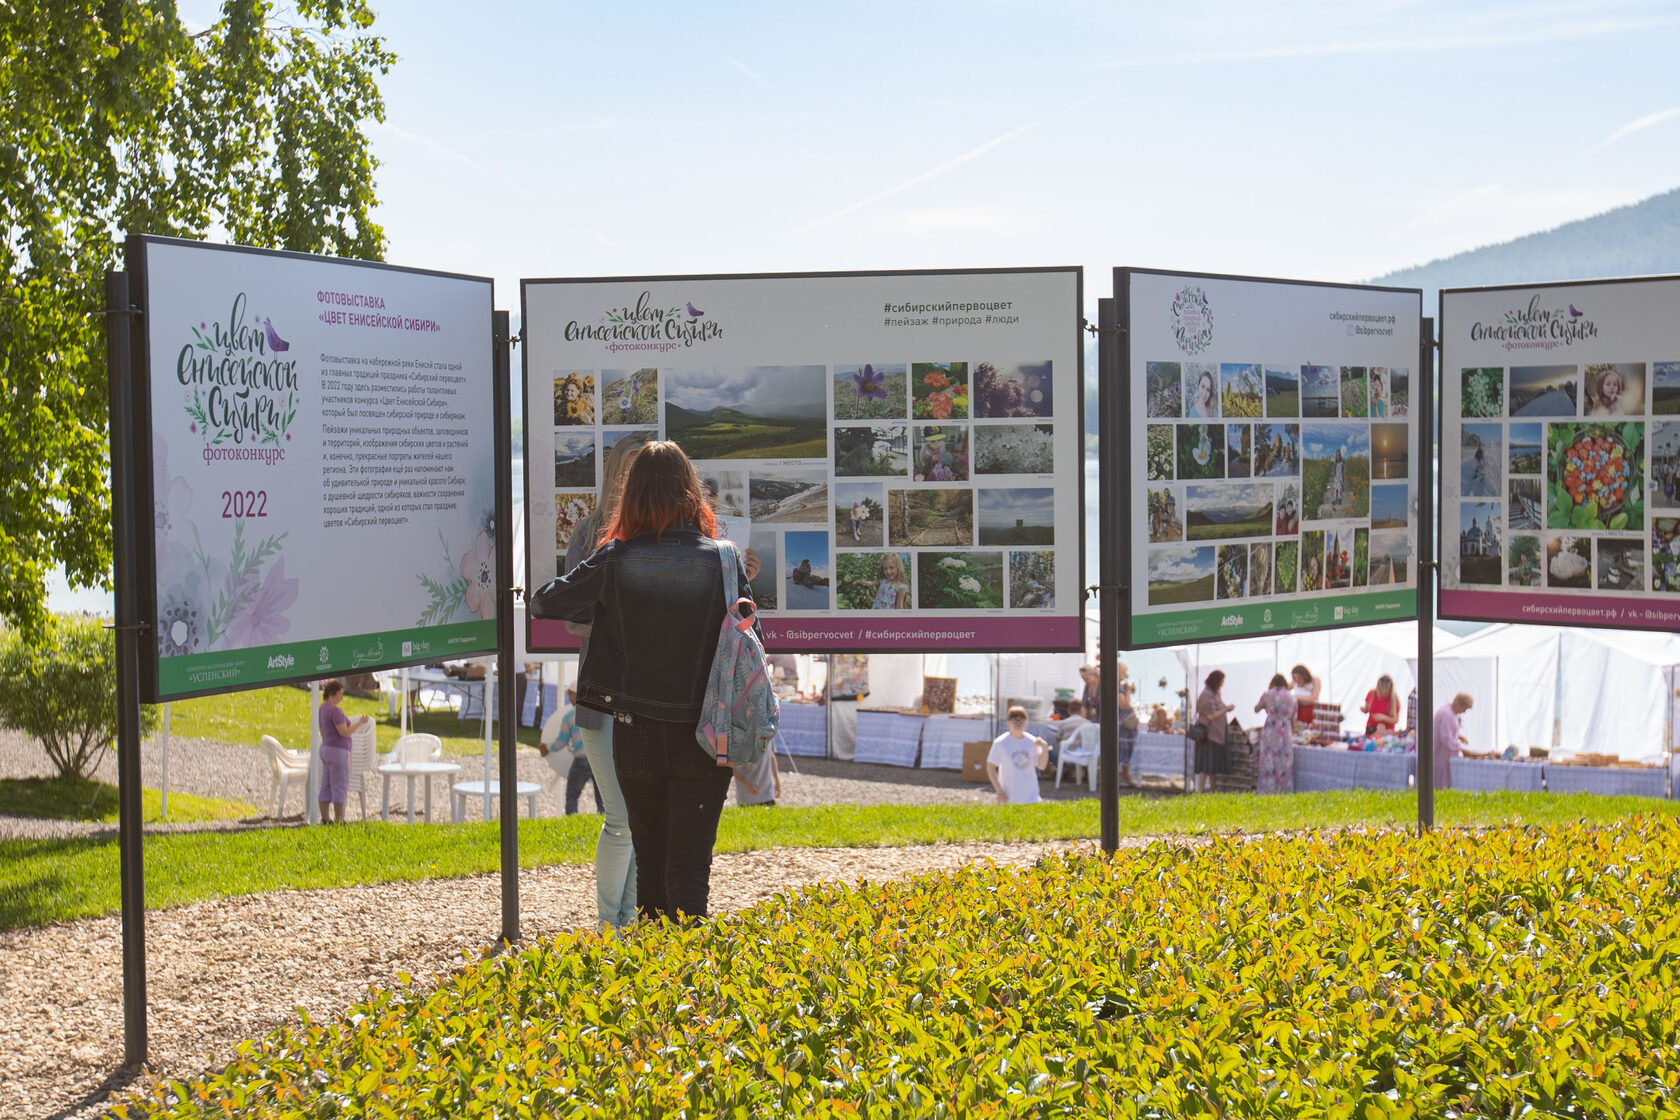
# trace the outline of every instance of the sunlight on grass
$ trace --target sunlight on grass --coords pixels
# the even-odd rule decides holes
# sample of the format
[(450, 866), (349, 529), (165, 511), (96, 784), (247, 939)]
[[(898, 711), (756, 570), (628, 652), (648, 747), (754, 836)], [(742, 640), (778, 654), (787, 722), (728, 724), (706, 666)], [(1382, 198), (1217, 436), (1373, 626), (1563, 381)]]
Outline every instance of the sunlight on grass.
[[(118, 819), (118, 791), (115, 785), (91, 780), (52, 778), (25, 778), (21, 779), (0, 779), (0, 814), (49, 819), (115, 823)], [(210, 798), (177, 792), (171, 794), (168, 820), (172, 823), (236, 820), (257, 815), (257, 808), (241, 800)], [(142, 789), (143, 821), (155, 824), (162, 820), (160, 791), (153, 789)]]

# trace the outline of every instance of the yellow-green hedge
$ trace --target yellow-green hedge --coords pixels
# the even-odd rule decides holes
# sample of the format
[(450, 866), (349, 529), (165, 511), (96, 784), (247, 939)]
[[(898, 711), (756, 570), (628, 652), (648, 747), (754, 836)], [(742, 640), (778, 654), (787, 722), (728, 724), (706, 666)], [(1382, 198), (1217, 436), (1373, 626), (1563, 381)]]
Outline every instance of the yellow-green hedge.
[(1088, 852), (1050, 858), (1029, 870), (984, 867), (890, 884), (812, 889), (696, 928), (648, 928), (621, 940), (580, 934), (467, 969), (441, 985), (379, 994), (340, 1021), (276, 1033), (214, 1078), (168, 1086), (142, 1107), (170, 1117), (768, 1116), (1660, 1116), (1680, 1113), (1680, 823), (1644, 817), (1625, 825), (1307, 836), (1157, 845), (1107, 861)]

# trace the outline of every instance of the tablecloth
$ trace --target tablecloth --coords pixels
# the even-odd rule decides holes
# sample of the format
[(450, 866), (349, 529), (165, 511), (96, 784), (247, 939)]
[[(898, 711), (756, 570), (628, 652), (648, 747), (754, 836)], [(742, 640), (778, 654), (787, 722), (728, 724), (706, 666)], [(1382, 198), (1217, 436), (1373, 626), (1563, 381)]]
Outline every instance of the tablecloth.
[(1460, 790), (1475, 791), (1513, 790), (1539, 792), (1542, 788), (1543, 766), (1538, 763), (1454, 757), (1451, 761), (1452, 788)]
[(1547, 764), (1544, 769), (1547, 789), (1551, 792), (1582, 792), (1663, 798), (1667, 796), (1665, 772), (1659, 768), (1640, 769), (1605, 767), (1564, 766)]
[(857, 727), (854, 760), (858, 762), (877, 763), (910, 767), (916, 765), (921, 734), (927, 717), (890, 712), (861, 710), (857, 711)]
[(963, 747), (965, 743), (992, 739), (996, 736), (987, 734), (988, 720), (984, 717), (961, 717), (946, 715), (939, 715), (926, 718), (921, 739), (921, 767), (961, 770), (963, 762)]
[(828, 750), (827, 708), (823, 705), (807, 703), (781, 702), (777, 748), (783, 754), (814, 757), (827, 757)]
[(1185, 736), (1175, 733), (1140, 731), (1135, 742), (1130, 769), (1134, 776), (1146, 774), (1187, 780), (1186, 789), (1192, 784), (1187, 777), (1190, 766), (1190, 757)]
[(1294, 788), (1296, 792), (1344, 789), (1407, 789), (1416, 775), (1416, 755), (1410, 753), (1352, 751), (1296, 745), (1293, 754)]

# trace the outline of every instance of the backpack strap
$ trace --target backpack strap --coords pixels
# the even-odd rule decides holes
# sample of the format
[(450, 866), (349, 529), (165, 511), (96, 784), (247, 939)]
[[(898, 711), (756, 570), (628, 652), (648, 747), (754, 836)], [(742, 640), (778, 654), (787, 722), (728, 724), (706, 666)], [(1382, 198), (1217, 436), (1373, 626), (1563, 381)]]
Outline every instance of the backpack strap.
[(739, 573), (734, 542), (718, 538), (716, 545), (722, 571), (722, 582), (726, 615), (740, 616), (734, 627), (743, 634), (750, 629), (753, 619), (753, 614), (741, 615), (741, 605), (750, 601), (740, 595)]

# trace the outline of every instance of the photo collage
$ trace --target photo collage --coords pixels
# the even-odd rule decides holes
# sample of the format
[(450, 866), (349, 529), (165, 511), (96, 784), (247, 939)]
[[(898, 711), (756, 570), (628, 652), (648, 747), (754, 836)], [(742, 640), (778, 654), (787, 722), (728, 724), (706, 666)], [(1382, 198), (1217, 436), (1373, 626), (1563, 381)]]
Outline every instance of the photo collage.
[[(1445, 491), (1456, 485), (1458, 524), (1444, 523), (1445, 588), (1529, 588), (1570, 593), (1680, 592), (1680, 361), (1461, 367), (1453, 373), (1459, 398), (1458, 465), (1443, 464)], [(1455, 527), (1458, 548), (1450, 548)]]
[(1410, 370), (1397, 367), (1173, 361), (1145, 362), (1146, 466), (1149, 607), (1209, 603), (1326, 591), (1375, 589), (1409, 584), (1412, 558), (1407, 528), (1411, 505)]
[(693, 459), (719, 519), (720, 533), (752, 550), (761, 565), (750, 589), (762, 610), (788, 614), (896, 610), (969, 612), (984, 609), (1048, 612), (1056, 607), (1056, 545), (1077, 548), (1079, 527), (1055, 525), (1054, 375), (1051, 361), (868, 361), (851, 364), (719, 368), (563, 369), (552, 371), (556, 571), (578, 525), (594, 508), (611, 450), (620, 439), (671, 439)]

